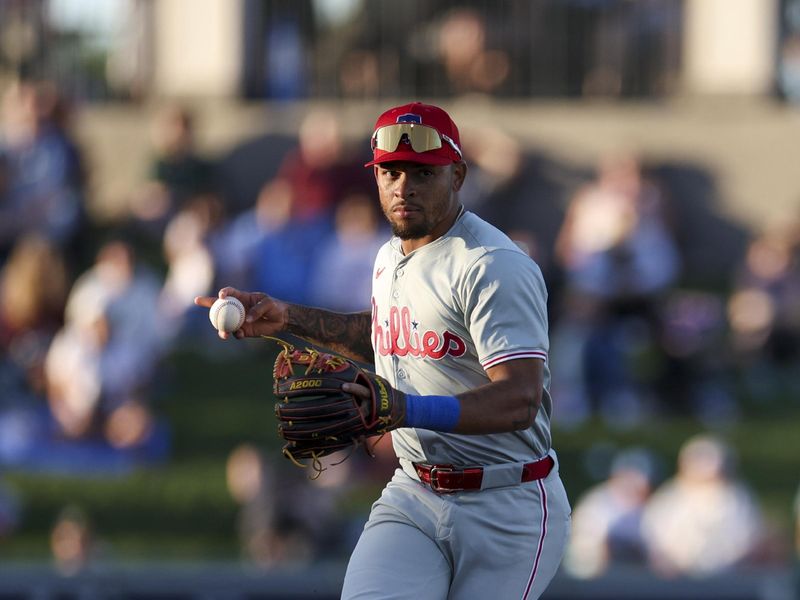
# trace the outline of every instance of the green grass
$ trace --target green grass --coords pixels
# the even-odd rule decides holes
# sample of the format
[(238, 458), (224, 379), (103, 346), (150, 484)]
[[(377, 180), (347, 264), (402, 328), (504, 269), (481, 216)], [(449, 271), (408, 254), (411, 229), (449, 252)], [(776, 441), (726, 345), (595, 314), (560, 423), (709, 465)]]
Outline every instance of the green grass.
[[(102, 478), (56, 477), (20, 472), (6, 472), (6, 478), (22, 499), (25, 511), (22, 526), (13, 536), (0, 542), (0, 559), (41, 559), (49, 557), (48, 533), (63, 506), (76, 505), (85, 512), (98, 539), (113, 557), (128, 559), (236, 559), (239, 555), (236, 533), (237, 506), (228, 493), (225, 480), (225, 462), (230, 451), (243, 442), (256, 444), (282, 465), (270, 391), (272, 355), (256, 342), (247, 342), (243, 352), (224, 353), (224, 362), (211, 361), (208, 356), (187, 350), (175, 353), (165, 365), (165, 379), (154, 401), (157, 411), (172, 425), (172, 458), (164, 466), (142, 469), (124, 477)], [(756, 419), (748, 417), (724, 432), (737, 451), (741, 476), (754, 488), (770, 520), (789, 537), (792, 524), (791, 506), (800, 480), (796, 457), (800, 455), (800, 438), (797, 434), (797, 409)], [(664, 476), (672, 474), (680, 444), (702, 428), (692, 419), (670, 419), (651, 422), (644, 428), (625, 431), (610, 429), (600, 422), (589, 422), (577, 429), (554, 431), (554, 442), (561, 461), (562, 478), (573, 503), (593, 483), (615, 449), (648, 446), (661, 461)], [(354, 488), (341, 498), (340, 509), (345, 514), (366, 514), (381, 486), (367, 484)]]

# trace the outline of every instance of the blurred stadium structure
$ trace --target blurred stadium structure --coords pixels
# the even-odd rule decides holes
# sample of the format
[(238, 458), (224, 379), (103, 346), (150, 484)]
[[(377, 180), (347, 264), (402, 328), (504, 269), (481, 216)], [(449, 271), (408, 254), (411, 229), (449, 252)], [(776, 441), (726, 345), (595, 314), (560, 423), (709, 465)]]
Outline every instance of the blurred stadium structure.
[[(234, 565), (206, 565), (190, 564), (167, 567), (155, 564), (114, 568), (67, 578), (38, 567), (22, 566), (13, 571), (0, 569), (0, 598), (9, 600), (19, 598), (70, 598), (76, 600), (90, 600), (102, 598), (153, 600), (165, 598), (231, 600), (338, 600), (344, 565), (322, 563), (306, 574), (291, 570), (278, 570), (268, 573), (250, 571)], [(791, 583), (783, 573), (768, 572), (758, 575), (738, 574), (701, 580), (685, 579), (670, 581), (656, 581), (641, 572), (626, 572), (622, 570), (591, 581), (581, 581), (560, 577), (555, 579), (543, 600), (572, 600), (583, 598), (599, 600), (775, 600), (792, 598)]]
[(182, 94), (294, 100), (311, 97), (346, 97), (451, 96), (466, 92), (482, 92), (503, 98), (580, 97), (661, 97), (681, 93), (791, 94), (792, 85), (782, 76), (792, 55), (781, 51), (798, 31), (794, 0), (708, 0), (669, 0), (507, 1), (496, 7), (486, 0), (429, 2), (410, 0), (400, 12), (390, 1), (336, 0), (242, 0), (234, 2), (200, 0), (189, 13), (182, 1), (118, 0), (106, 1), (33, 0), (3, 3), (3, 60), (6, 70), (22, 75), (53, 77), (71, 92), (94, 99)]
[(113, 211), (121, 189), (142, 172), (147, 140), (137, 119), (158, 102), (170, 98), (190, 101), (207, 119), (199, 142), (212, 149), (224, 148), (259, 128), (294, 132), (308, 104), (331, 103), (350, 124), (345, 133), (361, 137), (384, 99), (417, 96), (447, 101), (464, 121), (476, 106), (476, 119), (487, 120), (478, 100), (497, 100), (520, 111), (493, 111), (490, 124), (518, 133), (526, 142), (589, 164), (605, 151), (627, 144), (666, 160), (677, 156), (701, 162), (721, 177), (722, 199), (742, 220), (760, 226), (773, 223), (797, 205), (798, 177), (791, 165), (797, 122), (784, 110), (798, 100), (800, 20), (795, 0), (630, 0), (504, 1), (499, 11), (486, 1), (407, 2), (399, 15), (390, 2), (354, 0), (240, 1), (199, 0), (188, 14), (181, 1), (113, 0), (107, 2), (5, 1), (0, 9), (4, 44), (0, 50), (0, 80), (22, 75), (52, 80), (82, 107), (79, 118), (84, 138), (98, 145), (113, 142), (102, 135), (110, 130), (129, 137), (128, 149), (113, 166), (104, 163), (104, 148), (99, 150), (100, 172), (92, 179), (102, 197), (100, 211)]
[[(325, 296), (325, 280), (303, 258), (309, 243), (336, 229), (327, 248), (344, 274), (356, 272), (383, 233), (363, 208), (365, 189), (357, 174), (327, 167), (347, 156), (358, 166), (375, 114), (394, 100), (431, 99), (446, 105), (462, 128), (472, 171), (464, 202), (515, 236), (542, 265), (552, 291), (556, 441), (573, 505), (608, 475), (616, 452), (637, 443), (647, 444), (655, 459), (651, 485), (668, 479), (681, 446), (696, 431), (714, 430), (738, 448), (740, 473), (761, 499), (771, 529), (751, 564), (708, 577), (654, 573), (640, 562), (593, 576), (565, 570), (546, 598), (781, 600), (795, 596), (793, 523), (792, 497), (800, 482), (792, 423), (799, 416), (800, 280), (800, 0), (0, 0), (0, 87), (6, 116), (0, 130), (0, 212), (6, 201), (7, 153), (17, 108), (41, 101), (83, 154), (82, 172), (66, 197), (83, 197), (86, 213), (69, 244), (32, 242), (9, 225), (11, 212), (0, 213), (0, 279), (34, 281), (30, 294), (0, 300), (0, 598), (335, 598), (348, 545), (387, 469), (383, 459), (339, 466), (325, 485), (311, 486), (239, 445), (253, 439), (275, 456), (268, 405), (249, 381), (269, 360), (254, 348), (219, 347), (205, 320), (184, 307), (187, 297), (236, 280), (268, 282), (286, 276), (286, 292), (297, 291), (296, 278), (315, 283), (302, 293), (321, 304), (352, 300), (354, 286)], [(19, 444), (32, 424), (15, 413), (17, 373), (4, 365), (29, 367), (70, 311), (68, 293), (100, 290), (109, 264), (135, 287), (137, 302), (160, 306), (170, 319), (139, 352), (151, 360), (136, 363), (148, 385), (119, 391), (104, 415), (109, 454), (55, 439), (23, 456)], [(572, 293), (587, 281), (566, 257), (576, 250), (561, 222), (583, 192), (603, 190), (602, 166), (621, 153), (636, 160), (631, 176), (645, 189), (653, 182), (663, 195), (637, 211), (646, 225), (658, 207), (681, 264), (669, 262), (669, 248), (655, 258), (662, 288), (632, 308), (601, 289), (618, 318), (587, 329), (585, 297)], [(303, 213), (305, 233), (260, 240), (296, 216), (292, 194), (316, 195), (322, 208), (338, 185), (338, 217), (322, 223)], [(1, 305), (20, 299), (58, 314), (14, 330)], [(142, 334), (141, 311), (126, 305), (126, 319), (105, 314), (88, 327)], [(602, 368), (624, 363), (626, 372), (583, 373), (582, 352)], [(302, 523), (290, 504), (313, 504), (320, 523)], [(239, 373), (229, 386), (214, 379), (220, 361)], [(309, 122), (326, 147), (302, 146)], [(27, 370), (35, 400), (41, 403), (41, 377)], [(262, 253), (257, 274), (241, 257)], [(151, 432), (147, 445), (130, 438), (133, 429)], [(276, 478), (292, 488), (284, 497), (274, 492)], [(37, 86), (17, 95), (20, 80)], [(54, 413), (69, 404), (49, 398)], [(315, 556), (314, 542), (330, 552)], [(61, 299), (53, 308), (41, 296)]]

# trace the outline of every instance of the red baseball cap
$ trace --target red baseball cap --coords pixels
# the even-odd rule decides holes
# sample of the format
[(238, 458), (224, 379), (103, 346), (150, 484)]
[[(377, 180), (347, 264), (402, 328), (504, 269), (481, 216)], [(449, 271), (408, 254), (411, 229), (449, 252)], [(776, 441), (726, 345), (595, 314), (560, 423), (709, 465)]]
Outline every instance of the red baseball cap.
[(371, 140), (373, 152), (373, 160), (364, 165), (367, 167), (389, 161), (404, 161), (435, 165), (445, 165), (462, 160), (458, 128), (448, 114), (439, 107), (418, 102), (414, 102), (386, 110), (377, 120)]

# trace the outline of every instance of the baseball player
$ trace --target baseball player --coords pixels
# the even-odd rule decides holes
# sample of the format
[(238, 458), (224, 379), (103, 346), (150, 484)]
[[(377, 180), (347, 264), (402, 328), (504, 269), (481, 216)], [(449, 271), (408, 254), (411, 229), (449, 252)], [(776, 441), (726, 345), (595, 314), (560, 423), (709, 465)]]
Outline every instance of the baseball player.
[[(360, 360), (374, 362), (375, 371), (406, 398), (403, 425), (390, 433), (400, 466), (374, 505), (347, 568), (342, 595), (344, 599), (538, 599), (559, 568), (570, 528), (570, 508), (551, 443), (546, 289), (539, 267), (504, 234), (462, 207), (457, 196), (467, 174), (456, 125), (443, 109), (418, 102), (389, 109), (378, 118), (372, 138), (373, 160), (365, 165), (373, 169), (381, 204), (394, 235), (379, 251), (374, 265), (371, 310), (351, 315), (285, 303), (268, 295), (223, 288), (219, 296), (234, 295), (249, 309), (246, 323), (233, 335), (238, 338), (291, 332)], [(347, 382), (342, 389), (367, 398), (366, 388)], [(196, 298), (198, 305), (210, 306), (215, 298)]]

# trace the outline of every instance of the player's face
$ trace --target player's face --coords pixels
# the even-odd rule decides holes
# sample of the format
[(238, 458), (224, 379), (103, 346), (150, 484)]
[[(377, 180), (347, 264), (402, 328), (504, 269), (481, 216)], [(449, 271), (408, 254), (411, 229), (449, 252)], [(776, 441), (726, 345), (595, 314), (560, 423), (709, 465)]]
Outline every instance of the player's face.
[(458, 214), (459, 206), (456, 193), (463, 183), (467, 168), (463, 162), (444, 166), (428, 165), (409, 162), (390, 162), (377, 165), (374, 168), (382, 209), (392, 228), (393, 233), (403, 241), (418, 240), (426, 243), (435, 239), (446, 233)]

